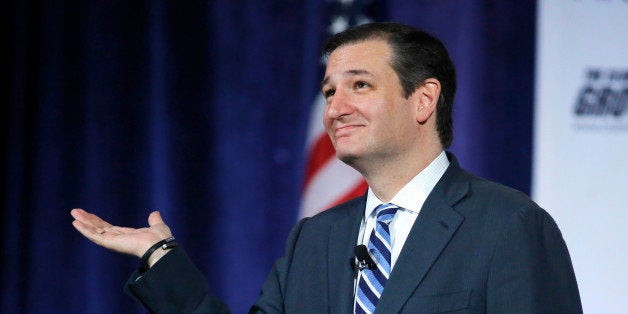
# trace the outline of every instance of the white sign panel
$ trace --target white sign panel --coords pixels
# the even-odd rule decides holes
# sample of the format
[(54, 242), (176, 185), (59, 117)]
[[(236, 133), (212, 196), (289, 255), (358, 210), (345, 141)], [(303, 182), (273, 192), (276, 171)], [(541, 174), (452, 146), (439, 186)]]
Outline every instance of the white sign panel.
[(628, 76), (628, 0), (541, 0), (538, 9), (534, 156), (532, 197), (553, 215), (562, 231), (572, 257), (585, 313), (625, 313), (628, 308)]

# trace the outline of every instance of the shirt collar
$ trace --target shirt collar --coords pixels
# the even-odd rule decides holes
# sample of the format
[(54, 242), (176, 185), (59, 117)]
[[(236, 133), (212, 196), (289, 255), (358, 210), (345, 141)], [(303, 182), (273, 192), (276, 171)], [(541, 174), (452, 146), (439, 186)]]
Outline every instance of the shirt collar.
[[(430, 164), (412, 179), (392, 198), (390, 202), (402, 208), (418, 213), (426, 199), (442, 176), (445, 172), (449, 165), (449, 161), (444, 151), (442, 151)], [(369, 186), (367, 194), (367, 198), (365, 214), (365, 219), (369, 217), (375, 208), (383, 203), (373, 192)]]

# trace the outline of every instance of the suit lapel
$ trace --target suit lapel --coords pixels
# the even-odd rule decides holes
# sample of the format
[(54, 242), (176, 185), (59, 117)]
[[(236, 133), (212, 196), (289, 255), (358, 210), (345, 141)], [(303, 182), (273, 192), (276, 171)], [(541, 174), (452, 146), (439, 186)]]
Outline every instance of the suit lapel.
[(451, 207), (468, 193), (469, 182), (460, 179), (461, 170), (454, 159), (450, 165), (450, 168), (427, 198), (411, 230), (384, 290), (377, 307), (376, 313), (397, 313), (416, 289), (440, 254), (465, 218)]
[(351, 313), (353, 309), (354, 295), (353, 297), (355, 273), (353, 263), (354, 251), (365, 206), (366, 200), (366, 195), (353, 203), (345, 215), (336, 221), (331, 228), (329, 238), (327, 255), (329, 292), (330, 308), (330, 313)]

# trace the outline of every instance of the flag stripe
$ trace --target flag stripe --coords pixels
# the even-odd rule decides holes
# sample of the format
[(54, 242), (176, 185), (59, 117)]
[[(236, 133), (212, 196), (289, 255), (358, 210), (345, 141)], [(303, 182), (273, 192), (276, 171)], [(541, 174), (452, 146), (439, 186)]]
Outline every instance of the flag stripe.
[(347, 190), (345, 194), (334, 202), (330, 203), (330, 207), (340, 204), (349, 200), (365, 194), (368, 188), (368, 185), (366, 181), (362, 179), (359, 183), (355, 185), (353, 189), (349, 190)]
[[(310, 216), (341, 203), (364, 194), (368, 186), (359, 173), (335, 158), (335, 151), (331, 142), (327, 136), (321, 118), (323, 117), (326, 105), (326, 101), (321, 93), (316, 94), (313, 100), (307, 140), (307, 162), (305, 168), (305, 175), (303, 183), (303, 194), (299, 218)], [(375, 0), (366, 2), (356, 1), (329, 0), (325, 2), (325, 19), (327, 24), (325, 28), (326, 36), (340, 32), (352, 26), (370, 22), (373, 15), (383, 15), (383, 3)], [(311, 80), (319, 81), (321, 77), (316, 77)], [(377, 16), (378, 20), (384, 16)]]
[(311, 152), (308, 157), (308, 162), (307, 162), (304, 186), (307, 189), (310, 183), (313, 178), (324, 166), (327, 163), (335, 157), (335, 151), (330, 139), (329, 138), (326, 133), (323, 132), (316, 138), (312, 148)]
[(301, 217), (311, 216), (330, 207), (340, 201), (348, 198), (348, 192), (355, 193), (356, 187), (360, 185), (363, 180), (362, 176), (356, 171), (336, 158), (333, 158), (313, 177), (304, 192)]

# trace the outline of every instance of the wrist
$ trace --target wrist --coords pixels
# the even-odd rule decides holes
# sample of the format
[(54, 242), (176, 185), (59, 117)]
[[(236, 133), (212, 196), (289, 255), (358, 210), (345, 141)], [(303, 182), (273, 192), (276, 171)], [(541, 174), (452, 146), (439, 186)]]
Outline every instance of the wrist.
[(150, 268), (158, 261), (169, 252), (172, 248), (173, 247), (169, 247), (165, 249), (158, 249), (154, 251), (148, 259), (147, 262), (147, 268)]
[(140, 259), (139, 272), (141, 275), (145, 272), (151, 267), (169, 251), (173, 247), (177, 246), (177, 243), (173, 241), (175, 238), (171, 236), (156, 243), (147, 250)]

